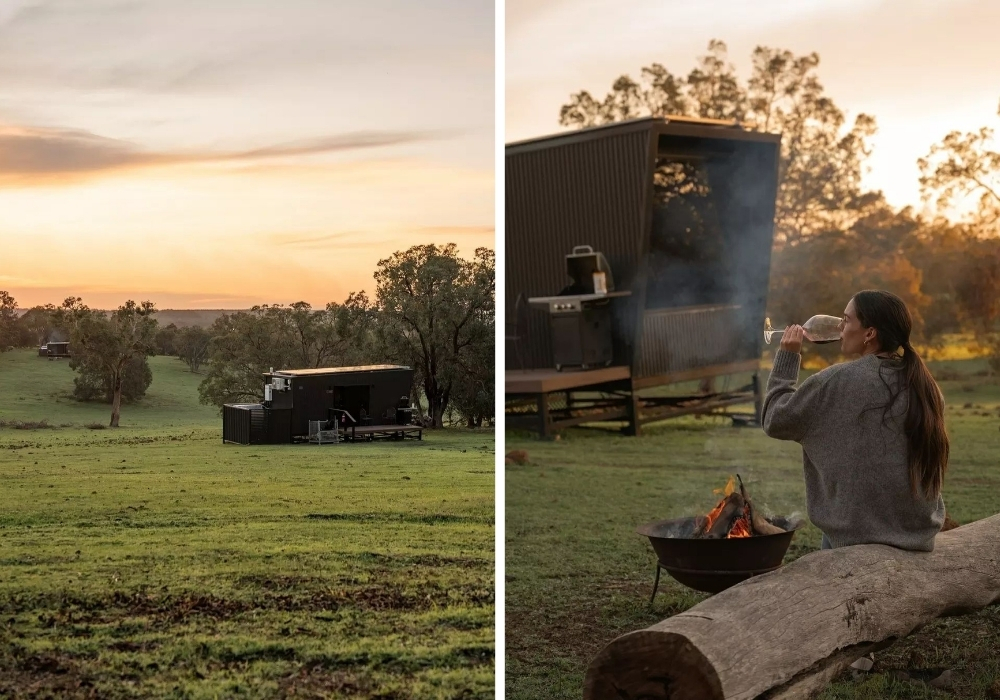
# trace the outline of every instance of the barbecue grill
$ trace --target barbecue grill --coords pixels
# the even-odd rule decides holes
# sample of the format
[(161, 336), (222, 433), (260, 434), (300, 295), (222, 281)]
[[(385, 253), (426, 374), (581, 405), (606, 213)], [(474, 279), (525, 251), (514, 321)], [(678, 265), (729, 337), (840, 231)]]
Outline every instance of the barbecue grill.
[(573, 282), (554, 296), (529, 298), (529, 304), (548, 311), (554, 367), (559, 371), (566, 367), (594, 368), (609, 366), (613, 359), (612, 300), (631, 295), (628, 291), (615, 291), (612, 271), (604, 255), (588, 245), (574, 247), (572, 253), (566, 256), (566, 272)]

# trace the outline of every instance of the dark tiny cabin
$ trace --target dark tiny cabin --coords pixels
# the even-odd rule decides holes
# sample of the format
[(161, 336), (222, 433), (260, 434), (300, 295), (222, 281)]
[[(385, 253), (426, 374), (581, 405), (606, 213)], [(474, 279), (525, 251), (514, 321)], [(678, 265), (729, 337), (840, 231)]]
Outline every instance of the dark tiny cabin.
[(51, 359), (64, 359), (70, 357), (69, 346), (68, 341), (51, 341), (46, 344), (39, 347), (39, 356)]
[[(780, 135), (749, 131), (732, 122), (671, 117), (642, 119), (551, 135), (506, 145), (505, 178), (505, 272), (506, 308), (514, 313), (505, 367), (523, 388), (535, 375), (542, 400), (551, 387), (587, 383), (586, 375), (548, 379), (544, 372), (558, 369), (560, 351), (554, 320), (587, 304), (604, 304), (610, 311), (608, 358), (595, 365), (618, 382), (610, 389), (635, 392), (643, 388), (755, 370), (762, 353), (780, 153)], [(573, 298), (567, 266), (579, 248), (605, 260), (616, 291), (594, 301), (591, 294)]]
[(365, 366), (271, 371), (265, 374), (264, 401), (260, 404), (226, 404), (223, 409), (223, 441), (241, 444), (270, 444), (289, 443), (308, 438), (310, 421), (335, 422), (341, 430), (353, 429), (367, 435), (399, 435), (398, 430), (410, 423), (412, 409), (409, 398), (414, 372), (410, 367), (392, 365)]

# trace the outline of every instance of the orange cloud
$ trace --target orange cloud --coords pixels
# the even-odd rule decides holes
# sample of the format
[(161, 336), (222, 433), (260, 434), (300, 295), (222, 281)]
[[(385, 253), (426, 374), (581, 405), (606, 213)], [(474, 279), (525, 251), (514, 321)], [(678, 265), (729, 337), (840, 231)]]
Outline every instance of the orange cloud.
[(242, 151), (221, 152), (201, 151), (165, 153), (145, 151), (131, 142), (106, 137), (82, 130), (30, 127), (0, 127), (0, 182), (23, 185), (48, 184), (54, 180), (77, 179), (123, 169), (183, 164), (234, 162), (377, 148), (447, 138), (447, 134), (423, 132), (357, 132), (295, 141)]

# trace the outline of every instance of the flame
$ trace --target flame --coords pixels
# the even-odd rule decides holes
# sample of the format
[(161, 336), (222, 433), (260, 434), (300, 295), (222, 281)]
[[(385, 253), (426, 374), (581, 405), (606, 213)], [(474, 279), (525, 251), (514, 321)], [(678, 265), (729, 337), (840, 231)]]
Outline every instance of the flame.
[(723, 497), (727, 497), (732, 494), (735, 490), (736, 486), (736, 481), (735, 477), (731, 475), (724, 489), (714, 489), (713, 493), (717, 495), (722, 495)]
[(743, 538), (753, 536), (749, 526), (749, 519), (748, 514), (744, 511), (744, 515), (736, 520), (727, 537), (728, 538)]
[[(734, 476), (730, 476), (726, 485), (723, 489), (714, 489), (713, 493), (723, 497), (712, 511), (707, 514), (706, 521), (703, 531), (706, 532), (711, 528), (723, 510), (725, 503), (725, 498), (732, 494), (736, 489), (736, 480)], [(749, 508), (745, 507), (743, 514), (735, 521), (726, 538), (740, 538), (752, 536), (752, 531), (750, 525), (750, 519)]]
[(718, 505), (706, 516), (707, 520), (703, 531), (708, 532), (714, 524), (721, 512), (724, 506), (724, 501), (720, 501)]

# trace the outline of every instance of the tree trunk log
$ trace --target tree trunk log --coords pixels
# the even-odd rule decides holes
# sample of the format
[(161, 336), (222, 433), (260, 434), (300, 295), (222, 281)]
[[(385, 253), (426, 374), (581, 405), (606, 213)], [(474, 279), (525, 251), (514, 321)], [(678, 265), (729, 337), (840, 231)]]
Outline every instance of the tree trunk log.
[(606, 646), (590, 664), (584, 683), (584, 700), (684, 700), (809, 698), (865, 653), (888, 646), (937, 617), (974, 612), (1000, 600), (1000, 514), (937, 535), (934, 552), (909, 552), (883, 545), (863, 545), (810, 553), (776, 571), (751, 578), (649, 628), (621, 636)]

